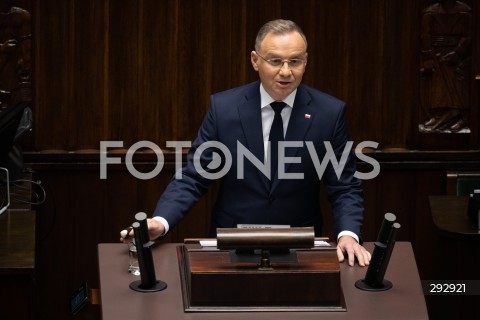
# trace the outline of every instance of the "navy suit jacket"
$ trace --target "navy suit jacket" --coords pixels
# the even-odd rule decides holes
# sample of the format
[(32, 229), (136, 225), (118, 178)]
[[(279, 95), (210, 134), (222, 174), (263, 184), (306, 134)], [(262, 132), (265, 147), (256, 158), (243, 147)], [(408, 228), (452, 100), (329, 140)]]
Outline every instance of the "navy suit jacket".
[[(230, 228), (242, 223), (255, 224), (282, 224), (294, 227), (313, 226), (317, 236), (321, 235), (322, 219), (319, 197), (320, 186), (323, 180), (332, 208), (336, 233), (347, 230), (359, 235), (363, 219), (363, 198), (360, 181), (352, 176), (356, 170), (355, 159), (351, 151), (339, 180), (330, 162), (320, 179), (311, 156), (304, 141), (310, 141), (314, 145), (320, 164), (327, 151), (324, 143), (329, 141), (339, 161), (347, 142), (351, 140), (345, 117), (345, 103), (333, 97), (302, 84), (298, 88), (284, 141), (300, 141), (303, 147), (285, 148), (286, 157), (297, 157), (297, 160), (288, 160), (285, 171), (291, 173), (303, 173), (303, 179), (273, 179), (271, 183), (259, 169), (245, 158), (243, 169), (244, 175), (243, 179), (237, 178), (237, 142), (241, 143), (257, 158), (263, 162), (264, 154), (260, 101), (260, 81), (212, 95), (210, 109), (203, 122), (188, 154), (186, 166), (182, 170), (182, 178), (172, 180), (160, 198), (153, 216), (161, 216), (166, 219), (171, 227), (177, 224), (207, 190), (213, 180), (202, 177), (193, 165), (194, 154), (198, 147), (207, 141), (216, 141), (226, 146), (230, 151), (233, 160), (231, 168), (222, 178), (218, 197), (212, 213), (210, 235), (215, 236), (216, 227)], [(201, 154), (201, 162), (205, 169), (212, 160), (211, 148)]]

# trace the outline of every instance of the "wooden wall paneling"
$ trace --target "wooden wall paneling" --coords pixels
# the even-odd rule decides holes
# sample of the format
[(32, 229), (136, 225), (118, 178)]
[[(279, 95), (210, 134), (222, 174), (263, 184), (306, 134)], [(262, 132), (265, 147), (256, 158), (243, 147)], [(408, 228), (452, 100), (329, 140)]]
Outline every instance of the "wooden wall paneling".
[[(471, 148), (475, 150), (480, 149), (480, 79), (477, 78), (473, 85), (472, 94), (472, 109), (470, 114), (471, 120), (471, 128), (473, 133), (471, 141)], [(479, 78), (480, 74), (480, 59), (477, 57), (480, 57), (480, 25), (479, 21), (480, 13), (480, 5), (478, 1), (474, 1), (471, 5), (472, 5), (472, 13), (475, 18), (472, 20), (473, 26), (473, 40), (474, 38), (473, 47), (472, 63), (473, 67), (472, 70), (474, 75)]]
[(413, 183), (415, 186), (415, 211), (414, 221), (415, 225), (413, 237), (415, 240), (413, 246), (421, 279), (437, 279), (435, 276), (435, 268), (432, 268), (432, 261), (436, 261), (439, 251), (438, 242), (436, 238), (437, 231), (434, 225), (429, 202), (429, 196), (434, 195), (444, 195), (446, 188), (446, 172), (433, 170), (423, 170), (417, 172)]
[(35, 310), (31, 307), (35, 305), (35, 293), (30, 288), (34, 288), (34, 279), (28, 277), (20, 274), (2, 274), (0, 277), (1, 284), (0, 289), (0, 307), (2, 311), (2, 318), (6, 319), (25, 320), (35, 319)]
[(178, 28), (178, 41), (179, 45), (178, 52), (177, 61), (179, 69), (178, 81), (179, 91), (177, 98), (175, 107), (176, 125), (178, 129), (178, 133), (175, 139), (192, 141), (196, 136), (198, 128), (208, 109), (209, 103), (209, 98), (213, 71), (211, 58), (214, 51), (214, 47), (212, 35), (212, 29), (213, 23), (211, 15), (212, 9), (212, 1), (179, 1), (179, 15), (182, 22)]
[(138, 141), (138, 128), (144, 124), (139, 109), (145, 107), (142, 100), (143, 99), (140, 81), (144, 74), (143, 65), (141, 62), (142, 54), (139, 45), (139, 36), (141, 29), (139, 6), (139, 1), (131, 0), (124, 1), (109, 1), (108, 28), (108, 76), (109, 82), (108, 95), (108, 119), (109, 129), (108, 140), (122, 140), (128, 146)]
[(250, 60), (250, 53), (254, 48), (255, 35), (248, 34), (247, 22), (249, 13), (247, 10), (245, 1), (231, 0), (214, 3), (211, 15), (214, 22), (212, 26), (213, 51), (212, 56), (212, 74), (211, 93), (215, 93), (248, 83), (247, 74), (252, 68)]
[[(252, 0), (246, 0), (245, 4), (246, 7), (248, 34), (252, 35), (249, 38), (250, 41), (249, 46), (250, 46), (249, 51), (253, 50), (253, 46), (256, 35), (261, 26), (265, 23), (271, 20), (282, 18), (284, 17), (281, 6), (283, 0), (264, 0), (260, 1)], [(258, 77), (254, 78), (257, 79)]]
[(350, 104), (348, 111), (349, 116), (353, 116), (352, 111), (356, 108), (349, 99), (351, 87), (347, 85), (352, 74), (351, 65), (352, 50), (351, 46), (352, 18), (352, 13), (351, 2), (347, 1), (316, 1), (308, 11), (313, 10), (313, 17), (308, 17), (312, 20), (298, 21), (304, 29), (309, 42), (309, 55), (307, 67), (304, 77), (304, 82), (320, 90), (346, 101)]
[[(70, 267), (62, 272), (67, 277), (64, 281), (68, 283), (68, 293), (71, 294), (86, 281), (92, 289), (99, 289), (99, 282), (97, 270), (87, 267), (93, 265), (98, 265), (97, 246), (99, 242), (112, 242), (119, 238), (118, 233), (112, 227), (114, 223), (122, 213), (113, 203), (123, 202), (122, 210), (130, 204), (121, 200), (127, 196), (138, 198), (134, 184), (129, 176), (123, 175), (116, 188), (111, 186), (108, 181), (98, 179), (99, 174), (96, 169), (91, 170), (88, 164), (83, 169), (81, 164), (77, 166), (81, 169), (75, 169), (65, 175), (70, 176), (70, 187), (75, 196), (70, 196), (69, 203), (64, 212), (56, 211), (70, 216), (72, 225), (65, 239), (70, 239), (69, 251), (71, 255)], [(89, 304), (83, 311), (81, 317), (85, 319), (97, 319), (101, 306)], [(58, 252), (60, 256), (66, 253)], [(58, 226), (62, 229), (67, 226)]]
[(99, 149), (99, 141), (103, 139), (107, 125), (104, 121), (106, 117), (104, 104), (107, 87), (105, 85), (106, 69), (104, 53), (108, 50), (108, 43), (105, 38), (105, 31), (108, 27), (107, 5), (101, 1), (72, 1), (71, 18), (72, 31), (69, 39), (70, 47), (69, 57), (72, 61), (71, 66), (72, 77), (69, 82), (68, 108), (71, 110), (68, 122), (63, 124), (68, 130), (68, 150), (76, 150), (79, 146), (83, 149)]
[(141, 6), (141, 14), (142, 31), (140, 35), (141, 39), (141, 60), (143, 71), (142, 77), (138, 80), (141, 85), (142, 99), (136, 103), (136, 107), (143, 121), (139, 129), (138, 140), (143, 139), (155, 142), (161, 147), (165, 147), (165, 141), (176, 138), (179, 128), (176, 120), (177, 98), (181, 93), (179, 92), (178, 79), (179, 67), (177, 63), (178, 56), (181, 52), (178, 40), (179, 26), (182, 22), (179, 12), (178, 1), (170, 0), (166, 1), (148, 1), (138, 2)]
[(379, 127), (386, 141), (384, 147), (402, 148), (407, 149), (413, 147), (414, 136), (418, 130), (418, 114), (420, 107), (418, 101), (419, 75), (419, 14), (418, 1), (386, 1), (384, 27), (385, 31), (384, 44), (384, 81), (382, 91), (384, 98), (382, 105), (377, 106), (382, 121)]
[[(70, 2), (62, 1), (34, 1), (34, 16), (35, 26), (33, 31), (35, 58), (34, 84), (35, 92), (35, 97), (33, 117), (35, 146), (40, 149), (69, 149), (68, 137), (70, 130), (65, 124), (71, 116), (70, 115), (75, 109), (70, 103), (69, 97), (72, 66), (69, 54), (70, 42), (74, 40), (69, 37), (71, 26), (71, 15)], [(83, 145), (84, 141), (77, 141), (78, 145)]]
[[(57, 319), (68, 318), (68, 296), (74, 291), (73, 278), (78, 276), (72, 273), (74, 266), (75, 257), (86, 257), (88, 253), (74, 251), (74, 215), (75, 211), (70, 205), (69, 200), (74, 194), (72, 190), (74, 185), (70, 183), (71, 175), (66, 175), (62, 172), (56, 174), (51, 172), (46, 176), (40, 175), (36, 178), (40, 179), (47, 192), (47, 200), (37, 211), (36, 269), (36, 275), (38, 307), (37, 317), (42, 318), (56, 318), (51, 314), (58, 314)], [(84, 231), (82, 238), (92, 233)]]
[(381, 110), (384, 106), (383, 86), (385, 82), (385, 73), (384, 64), (385, 54), (383, 44), (385, 40), (385, 21), (384, 16), (386, 1), (377, 0), (375, 1), (354, 1), (352, 4), (352, 12), (351, 53), (351, 64), (350, 73), (346, 84), (350, 90), (347, 100), (353, 107), (355, 112), (351, 119), (354, 135), (357, 141), (371, 140), (376, 141), (384, 145), (388, 136), (384, 133), (381, 126), (382, 120), (382, 114)]
[[(251, 68), (248, 57), (258, 28), (267, 20), (283, 17), (295, 20), (304, 28), (310, 43), (308, 68), (304, 78), (306, 83), (347, 101), (353, 136), (356, 141), (375, 140), (388, 147), (414, 148), (417, 122), (417, 81), (419, 14), (427, 2), (405, 1), (322, 1), (306, 0), (224, 1), (220, 2), (179, 0), (160, 1), (63, 1), (54, 0), (34, 3), (35, 75), (34, 150), (54, 149), (71, 150), (98, 148), (98, 139), (125, 140), (127, 145), (142, 139), (162, 141), (173, 139), (192, 139), (208, 108), (210, 94), (257, 79), (257, 74)], [(472, 142), (478, 144), (478, 129)], [(474, 13), (478, 15), (478, 6), (473, 2)]]

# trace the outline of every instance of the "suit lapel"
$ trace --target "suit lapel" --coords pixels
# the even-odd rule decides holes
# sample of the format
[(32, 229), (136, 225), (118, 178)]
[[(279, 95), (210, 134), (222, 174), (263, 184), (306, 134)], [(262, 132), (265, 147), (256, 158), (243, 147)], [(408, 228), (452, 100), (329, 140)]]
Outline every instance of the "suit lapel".
[[(264, 143), (263, 138), (261, 114), (260, 101), (259, 82), (256, 82), (256, 85), (252, 86), (245, 96), (246, 100), (237, 107), (243, 131), (246, 138), (247, 148), (252, 154), (262, 162), (264, 161)], [(265, 187), (269, 188), (270, 184), (268, 180), (259, 169), (258, 172)]]
[[(315, 111), (310, 105), (311, 98), (303, 86), (299, 86), (290, 118), (285, 138), (286, 141), (303, 141), (305, 136), (309, 129), (311, 125), (313, 119), (315, 115)], [(292, 155), (296, 154), (295, 148), (290, 148), (286, 151)]]

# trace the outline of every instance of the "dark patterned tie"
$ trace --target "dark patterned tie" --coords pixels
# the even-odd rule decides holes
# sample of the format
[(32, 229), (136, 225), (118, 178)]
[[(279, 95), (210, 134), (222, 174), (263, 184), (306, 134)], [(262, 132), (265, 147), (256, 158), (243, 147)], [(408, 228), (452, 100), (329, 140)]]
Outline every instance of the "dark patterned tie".
[(272, 182), (277, 172), (278, 162), (278, 142), (284, 140), (283, 125), (283, 121), (281, 116), (281, 112), (286, 104), (280, 101), (281, 102), (272, 102), (270, 105), (273, 109), (275, 113), (274, 119), (272, 125), (269, 136), (270, 145), (271, 177)]

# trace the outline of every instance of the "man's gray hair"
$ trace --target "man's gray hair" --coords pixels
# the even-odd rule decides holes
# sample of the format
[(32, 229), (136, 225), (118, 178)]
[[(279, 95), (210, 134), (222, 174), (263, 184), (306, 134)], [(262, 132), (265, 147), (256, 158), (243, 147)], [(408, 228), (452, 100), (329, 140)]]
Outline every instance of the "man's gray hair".
[(290, 20), (276, 19), (278, 20), (273, 20), (266, 23), (262, 26), (258, 32), (255, 42), (255, 50), (258, 52), (260, 49), (261, 44), (267, 34), (271, 32), (276, 35), (280, 35), (289, 33), (294, 32), (298, 32), (305, 41), (305, 45), (307, 48), (307, 40), (305, 35), (299, 26), (294, 22)]

